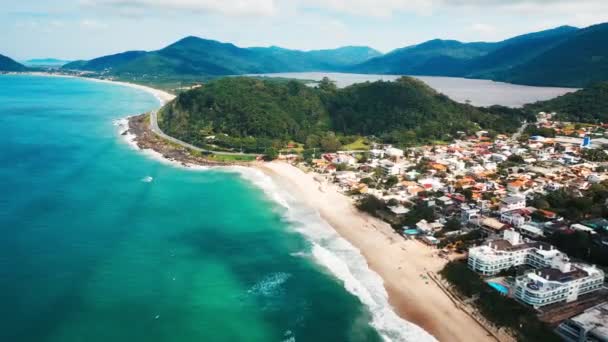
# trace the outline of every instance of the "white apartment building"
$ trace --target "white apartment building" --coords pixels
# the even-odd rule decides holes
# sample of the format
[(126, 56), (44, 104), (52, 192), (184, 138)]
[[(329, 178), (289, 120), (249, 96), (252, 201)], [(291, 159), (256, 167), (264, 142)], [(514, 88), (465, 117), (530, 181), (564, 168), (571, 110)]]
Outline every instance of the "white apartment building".
[(542, 306), (564, 301), (568, 302), (576, 300), (578, 296), (598, 290), (602, 287), (604, 279), (604, 273), (593, 266), (582, 264), (571, 265), (567, 256), (552, 246), (539, 242), (526, 242), (522, 240), (520, 234), (513, 230), (504, 231), (503, 239), (491, 241), (486, 245), (469, 248), (468, 267), (484, 276), (491, 276), (515, 266), (528, 265), (537, 269), (517, 278), (514, 295), (520, 300), (535, 307)]
[(519, 227), (525, 224), (528, 220), (527, 218), (518, 211), (507, 211), (502, 213), (501, 214), (501, 219), (500, 217), (501, 222), (503, 222), (511, 225), (515, 227)]
[(525, 197), (517, 196), (510, 196), (502, 199), (500, 205), (500, 211), (501, 213), (509, 211), (511, 211), (519, 209), (524, 209), (526, 206), (526, 201)]
[(394, 163), (388, 160), (384, 160), (380, 161), (379, 165), (384, 175), (387, 176), (398, 175), (400, 172), (400, 165)]
[(485, 245), (469, 248), (468, 264), (469, 268), (485, 276), (495, 275), (504, 270), (507, 270), (512, 267), (527, 264), (536, 267), (543, 267), (549, 265), (549, 260), (560, 252), (549, 245), (537, 242), (527, 243), (523, 241), (520, 234), (513, 230), (504, 230), (502, 239), (492, 241)]
[(585, 294), (602, 289), (604, 281), (604, 272), (594, 266), (583, 264), (572, 264), (565, 255), (561, 255), (553, 260), (551, 266), (535, 270), (516, 278), (515, 283), (515, 297), (520, 300), (536, 308), (556, 303), (576, 301), (580, 295)]

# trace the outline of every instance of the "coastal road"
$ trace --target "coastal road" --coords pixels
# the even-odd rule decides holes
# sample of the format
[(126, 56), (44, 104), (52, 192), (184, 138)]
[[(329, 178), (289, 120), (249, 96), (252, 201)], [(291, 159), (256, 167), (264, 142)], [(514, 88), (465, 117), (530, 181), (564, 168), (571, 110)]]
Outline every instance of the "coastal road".
[(203, 149), (170, 136), (166, 134), (162, 131), (158, 125), (157, 117), (158, 115), (158, 110), (150, 112), (150, 127), (153, 132), (160, 137), (173, 143), (189, 149), (203, 153), (223, 155), (248, 156), (257, 156), (260, 154), (255, 154), (236, 152), (221, 152)]

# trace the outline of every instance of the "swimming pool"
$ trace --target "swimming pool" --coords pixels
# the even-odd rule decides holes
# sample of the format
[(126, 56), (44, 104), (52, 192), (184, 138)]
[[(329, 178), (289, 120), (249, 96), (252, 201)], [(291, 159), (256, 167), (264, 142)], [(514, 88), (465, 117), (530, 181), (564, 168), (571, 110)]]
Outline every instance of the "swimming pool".
[(490, 286), (499, 292), (504, 295), (508, 295), (509, 291), (509, 289), (505, 286), (501, 284), (493, 282), (488, 282), (489, 287)]

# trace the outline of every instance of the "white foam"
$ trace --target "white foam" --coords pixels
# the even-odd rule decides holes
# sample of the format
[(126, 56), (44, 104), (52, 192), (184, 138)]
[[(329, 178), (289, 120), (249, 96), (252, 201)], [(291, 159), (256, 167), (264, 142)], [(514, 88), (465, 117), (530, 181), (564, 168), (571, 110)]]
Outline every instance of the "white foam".
[(248, 290), (248, 293), (262, 296), (266, 297), (270, 297), (276, 295), (281, 290), (281, 286), (291, 277), (291, 274), (283, 272), (278, 272), (269, 275), (257, 283)]
[(170, 159), (167, 158), (157, 151), (150, 149), (141, 149), (137, 144), (136, 139), (136, 135), (129, 132), (129, 117), (118, 119), (113, 121), (114, 126), (118, 127), (118, 133), (129, 146), (135, 150), (139, 151), (148, 157), (169, 166), (175, 167), (192, 171), (206, 171), (210, 169), (209, 167), (200, 165), (185, 163)]
[(434, 337), (416, 325), (401, 318), (394, 312), (388, 300), (388, 295), (384, 287), (382, 278), (368, 267), (366, 260), (357, 249), (344, 239), (325, 221), (321, 218), (318, 212), (299, 203), (296, 198), (280, 187), (269, 176), (258, 170), (244, 167), (233, 167), (241, 176), (263, 190), (267, 196), (281, 206), (285, 219), (289, 221), (291, 227), (304, 236), (312, 243), (312, 256), (315, 261), (329, 270), (331, 274), (343, 282), (345, 289), (357, 297), (369, 310), (372, 315), (372, 325), (386, 341), (437, 341)]
[[(334, 276), (342, 281), (346, 290), (358, 297), (369, 310), (372, 315), (372, 325), (386, 341), (424, 341), (437, 341), (434, 337), (416, 325), (401, 318), (394, 312), (388, 300), (388, 295), (384, 287), (382, 278), (369, 268), (365, 259), (358, 250), (347, 241), (339, 236), (335, 230), (320, 217), (319, 213), (301, 204), (287, 191), (276, 184), (271, 177), (256, 169), (239, 166), (218, 167), (217, 169), (237, 173), (242, 177), (263, 190), (268, 198), (280, 205), (284, 216), (295, 230), (307, 238), (313, 245), (312, 256), (315, 261), (329, 270)], [(161, 162), (176, 167), (199, 171), (209, 170), (209, 167), (190, 165), (185, 166), (181, 163), (166, 158), (156, 151), (150, 150), (142, 150), (145, 154)], [(139, 149), (130, 134), (125, 134), (127, 141)]]

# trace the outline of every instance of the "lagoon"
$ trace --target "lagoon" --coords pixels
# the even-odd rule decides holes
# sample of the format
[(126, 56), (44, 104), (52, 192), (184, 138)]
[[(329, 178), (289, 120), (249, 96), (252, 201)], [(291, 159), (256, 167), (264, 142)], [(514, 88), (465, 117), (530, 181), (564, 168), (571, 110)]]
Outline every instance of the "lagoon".
[[(578, 90), (574, 88), (542, 87), (525, 86), (487, 80), (446, 77), (422, 76), (412, 76), (421, 80), (431, 87), (458, 102), (464, 103), (468, 102), (476, 106), (482, 106), (501, 105), (511, 107), (520, 107), (526, 104), (550, 99)], [(383, 75), (315, 72), (301, 72), (299, 73), (283, 73), (257, 74), (257, 76), (289, 78), (318, 81), (325, 77), (327, 77), (336, 82), (337, 87), (345, 87), (356, 83), (380, 81), (393, 81), (402, 76), (396, 75)]]

